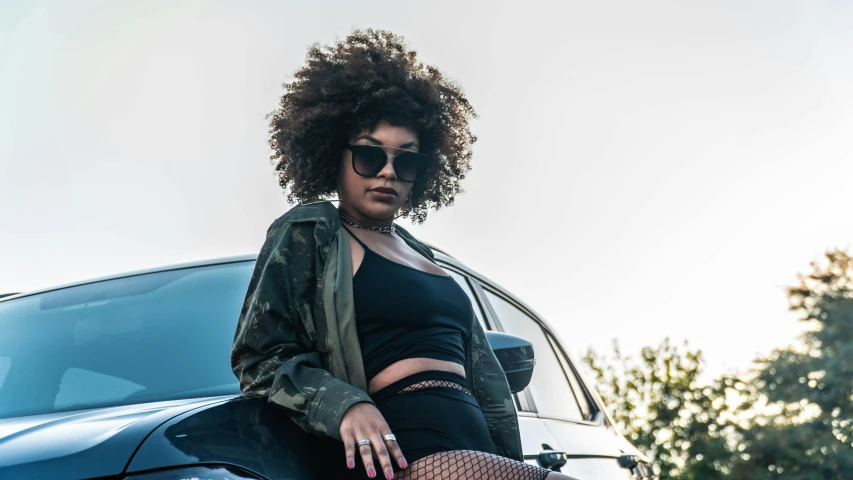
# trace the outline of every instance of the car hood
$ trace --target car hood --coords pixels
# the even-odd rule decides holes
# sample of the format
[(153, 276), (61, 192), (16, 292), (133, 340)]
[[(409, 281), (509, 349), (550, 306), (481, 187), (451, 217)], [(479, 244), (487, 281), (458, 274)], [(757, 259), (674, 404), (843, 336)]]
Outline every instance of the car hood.
[(203, 406), (233, 398), (231, 394), (224, 397), (210, 397), (139, 404), (0, 419), (0, 479), (47, 478), (58, 480), (75, 479), (114, 475), (122, 473), (136, 450), (145, 438), (161, 424), (178, 415)]

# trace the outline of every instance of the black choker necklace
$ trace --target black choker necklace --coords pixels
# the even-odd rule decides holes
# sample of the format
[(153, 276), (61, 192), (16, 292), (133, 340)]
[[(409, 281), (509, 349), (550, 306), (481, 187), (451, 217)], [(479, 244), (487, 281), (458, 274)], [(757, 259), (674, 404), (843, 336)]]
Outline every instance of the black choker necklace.
[(352, 226), (357, 228), (376, 231), (382, 233), (387, 233), (391, 234), (395, 233), (396, 227), (395, 225), (380, 227), (366, 226), (358, 224), (339, 210), (340, 218), (346, 223)]

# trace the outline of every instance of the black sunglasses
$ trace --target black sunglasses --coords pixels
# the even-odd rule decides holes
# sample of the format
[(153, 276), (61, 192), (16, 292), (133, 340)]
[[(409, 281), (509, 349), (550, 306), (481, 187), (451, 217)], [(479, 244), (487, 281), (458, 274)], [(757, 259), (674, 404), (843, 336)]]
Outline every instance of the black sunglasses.
[[(399, 180), (408, 183), (414, 183), (427, 166), (432, 157), (420, 153), (398, 148), (367, 145), (348, 145), (344, 147), (352, 152), (352, 163), (354, 171), (359, 175), (365, 177), (376, 177), (382, 170), (390, 157), (393, 158), (393, 167)], [(383, 148), (389, 148), (401, 152), (395, 155), (388, 155)]]

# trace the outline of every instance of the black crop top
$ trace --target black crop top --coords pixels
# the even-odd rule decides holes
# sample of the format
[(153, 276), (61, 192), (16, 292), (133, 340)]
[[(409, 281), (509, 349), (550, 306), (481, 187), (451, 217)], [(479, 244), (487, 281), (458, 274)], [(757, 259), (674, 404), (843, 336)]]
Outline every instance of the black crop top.
[(365, 250), (364, 258), (353, 279), (354, 298), (357, 330), (361, 348), (366, 376), (368, 381), (389, 365), (403, 359), (421, 357), (450, 361), (465, 365), (465, 340), (471, 331), (474, 316), (471, 302), (468, 296), (452, 277), (422, 271), (393, 261), (371, 250), (348, 229), (347, 230)]

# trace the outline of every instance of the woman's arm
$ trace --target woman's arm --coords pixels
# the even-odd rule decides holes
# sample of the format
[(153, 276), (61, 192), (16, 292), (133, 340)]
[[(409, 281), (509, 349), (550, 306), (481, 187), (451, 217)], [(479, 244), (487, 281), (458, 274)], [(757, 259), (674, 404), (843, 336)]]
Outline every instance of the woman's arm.
[(270, 402), (286, 409), (297, 425), (307, 432), (330, 436), (339, 440), (341, 419), (348, 408), (358, 402), (373, 403), (366, 392), (334, 377), (325, 368), (322, 354), (317, 350), (312, 325), (304, 325), (294, 306), (298, 303), (308, 301), (312, 298), (295, 298), (312, 291), (316, 283), (314, 271), (317, 252), (313, 234), (313, 223), (291, 224), (280, 218), (269, 229), (254, 270), (239, 318), (231, 353), (231, 368), (240, 381), (241, 389), (245, 394), (266, 396)]

